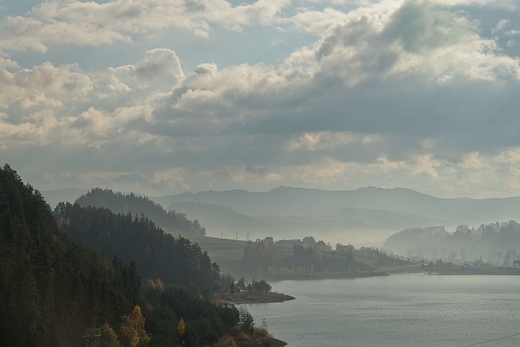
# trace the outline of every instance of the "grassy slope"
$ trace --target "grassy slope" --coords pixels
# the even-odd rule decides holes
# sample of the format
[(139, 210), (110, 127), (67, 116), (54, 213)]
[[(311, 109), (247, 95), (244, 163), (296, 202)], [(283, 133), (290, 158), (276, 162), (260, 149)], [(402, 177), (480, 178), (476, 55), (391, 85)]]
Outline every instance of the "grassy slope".
[[(231, 239), (202, 236), (185, 233), (180, 235), (194, 242), (198, 243), (202, 250), (207, 251), (211, 259), (219, 264), (234, 260), (241, 260), (242, 258), (245, 247), (248, 241), (235, 240)], [(292, 251), (292, 247), (283, 247), (277, 246), (278, 252), (282, 255)], [(178, 236), (175, 233), (174, 236)]]
[[(232, 260), (241, 260), (247, 241), (234, 240), (230, 239), (210, 237), (206, 236), (195, 235), (188, 233), (183, 233), (181, 236), (190, 240), (191, 242), (196, 243), (200, 246), (202, 250), (207, 251), (212, 261), (214, 261), (220, 264)], [(175, 233), (174, 236), (178, 236)]]

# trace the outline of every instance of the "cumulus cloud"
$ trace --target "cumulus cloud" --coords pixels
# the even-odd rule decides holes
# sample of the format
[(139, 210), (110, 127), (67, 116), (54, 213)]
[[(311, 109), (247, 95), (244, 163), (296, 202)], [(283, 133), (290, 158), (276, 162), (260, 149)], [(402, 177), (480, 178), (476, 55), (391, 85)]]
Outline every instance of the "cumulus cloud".
[(130, 65), (99, 71), (87, 72), (82, 70), (76, 65), (55, 66), (47, 62), (29, 69), (24, 69), (14, 72), (7, 70), (17, 66), (13, 62), (3, 59), (2, 64), (2, 83), (0, 87), (0, 111), (6, 115), (0, 122), (1, 143), (6, 146), (29, 144), (46, 144), (54, 142), (67, 142), (99, 147), (103, 142), (116, 139), (118, 135), (130, 138), (131, 134), (120, 134), (129, 129), (126, 126), (129, 122), (145, 118), (150, 112), (149, 99), (156, 93), (161, 93), (161, 81), (166, 80), (169, 87), (184, 75), (178, 57), (172, 50), (156, 49), (145, 53), (143, 60), (135, 65)]
[[(106, 99), (115, 98), (123, 96), (132, 96), (133, 103), (138, 97), (147, 98), (152, 91), (152, 89), (156, 92), (166, 92), (180, 79), (184, 78), (184, 73), (182, 69), (180, 59), (174, 51), (167, 49), (154, 49), (144, 53), (144, 58), (136, 64), (109, 68), (103, 72), (99, 72), (95, 74), (95, 84), (99, 91), (99, 97)], [(121, 106), (122, 100), (119, 100), (119, 106)]]
[(510, 78), (516, 80), (520, 77), (520, 63), (518, 58), (502, 55), (494, 39), (482, 38), (479, 34), (478, 23), (460, 12), (455, 12), (421, 1), (405, 1), (400, 6), (381, 12), (380, 7), (362, 9), (349, 13), (349, 19), (344, 22), (330, 27), (327, 33), (318, 43), (316, 49), (316, 57), (321, 63), (321, 71), (324, 75), (331, 76), (341, 75), (350, 86), (367, 79), (388, 77), (422, 73), (424, 77), (443, 83), (455, 78), (462, 78), (488, 80), (505, 79)]
[(166, 49), (156, 49), (146, 52), (144, 60), (139, 63), (136, 67), (135, 70), (137, 74), (146, 78), (155, 78), (164, 74), (170, 75), (176, 78), (184, 76), (178, 56), (173, 51)]
[(300, 29), (310, 33), (321, 34), (332, 25), (338, 23), (345, 21), (348, 17), (348, 15), (339, 10), (330, 7), (320, 11), (308, 8), (300, 8), (297, 14), (289, 18), (279, 20), (282, 22), (291, 23), (298, 29)]
[[(36, 51), (42, 53), (47, 51), (49, 45), (69, 44), (90, 46), (109, 45), (117, 41), (131, 41), (130, 37), (107, 28), (101, 28), (94, 24), (83, 21), (75, 22), (64, 22), (51, 18), (43, 18), (36, 12), (36, 18), (28, 17), (9, 17), (0, 23), (0, 30), (4, 33), (0, 41), (2, 51), (9, 50)], [(47, 13), (47, 11), (42, 11), (44, 15), (55, 15), (55, 13)], [(44, 3), (43, 7), (54, 5), (58, 4)]]

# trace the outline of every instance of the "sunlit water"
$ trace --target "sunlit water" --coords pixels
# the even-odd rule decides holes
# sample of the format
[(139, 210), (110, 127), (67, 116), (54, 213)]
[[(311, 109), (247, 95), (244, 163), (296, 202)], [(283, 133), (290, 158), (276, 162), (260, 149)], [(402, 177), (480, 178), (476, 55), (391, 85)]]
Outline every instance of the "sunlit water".
[(410, 276), (393, 276), (344, 280), (290, 281), (272, 282), (273, 290), (295, 296), (295, 300), (281, 303), (246, 305), (258, 327), (265, 318), (270, 334), (287, 342), (289, 347), (312, 346), (342, 346), (379, 347), (383, 346), (410, 347), (474, 346), (485, 347), (520, 347), (520, 276), (440, 276), (414, 275)]

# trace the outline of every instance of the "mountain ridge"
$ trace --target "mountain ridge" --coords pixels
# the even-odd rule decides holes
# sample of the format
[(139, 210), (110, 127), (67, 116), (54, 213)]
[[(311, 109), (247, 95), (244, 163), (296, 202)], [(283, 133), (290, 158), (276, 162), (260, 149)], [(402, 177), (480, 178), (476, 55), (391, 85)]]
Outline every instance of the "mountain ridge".
[(399, 187), (395, 188), (363, 187), (353, 190), (328, 190), (288, 187), (281, 186), (266, 192), (250, 192), (242, 190), (212, 191), (207, 191), (195, 193), (184, 193), (150, 198), (157, 202), (167, 206), (172, 203), (188, 202), (212, 204), (229, 207), (240, 213), (251, 216), (271, 215), (276, 216), (304, 216), (331, 213), (347, 207), (366, 209), (385, 210), (397, 213), (409, 213), (422, 215), (429, 218), (444, 220), (455, 224), (466, 223), (484, 223), (495, 220), (519, 219), (520, 215), (520, 197), (473, 199), (475, 198), (441, 198), (415, 191), (411, 189)]

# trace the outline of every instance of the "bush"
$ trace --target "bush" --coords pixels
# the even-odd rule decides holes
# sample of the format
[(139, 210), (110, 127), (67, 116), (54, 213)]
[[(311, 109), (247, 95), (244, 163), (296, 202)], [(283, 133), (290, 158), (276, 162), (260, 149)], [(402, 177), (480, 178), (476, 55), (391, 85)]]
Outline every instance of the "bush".
[(256, 328), (255, 326), (254, 331), (255, 338), (256, 337), (267, 337), (269, 335), (267, 330), (263, 328)]

